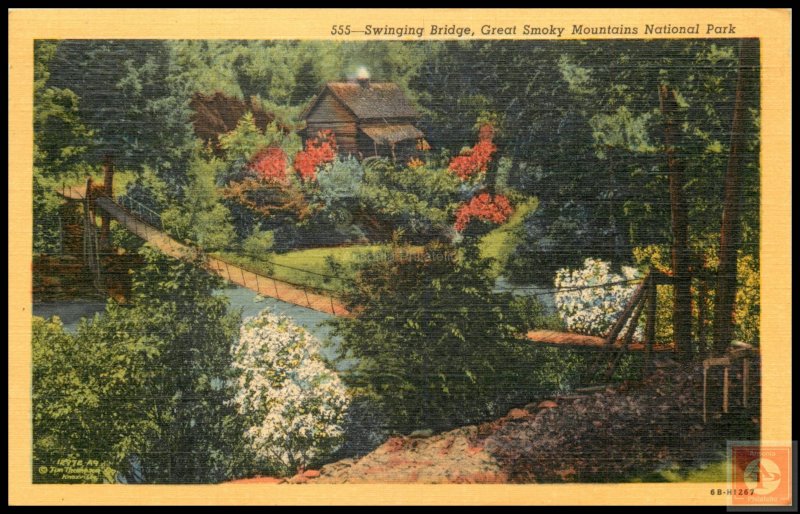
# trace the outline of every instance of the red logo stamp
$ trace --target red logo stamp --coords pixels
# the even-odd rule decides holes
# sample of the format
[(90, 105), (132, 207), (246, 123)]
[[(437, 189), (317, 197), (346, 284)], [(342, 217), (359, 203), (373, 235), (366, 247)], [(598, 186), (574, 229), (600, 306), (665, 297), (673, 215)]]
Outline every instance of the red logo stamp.
[(729, 496), (731, 505), (764, 506), (774, 506), (791, 505), (792, 499), (792, 445), (781, 446), (775, 445), (760, 445), (756, 443), (730, 443), (730, 482), (731, 488)]

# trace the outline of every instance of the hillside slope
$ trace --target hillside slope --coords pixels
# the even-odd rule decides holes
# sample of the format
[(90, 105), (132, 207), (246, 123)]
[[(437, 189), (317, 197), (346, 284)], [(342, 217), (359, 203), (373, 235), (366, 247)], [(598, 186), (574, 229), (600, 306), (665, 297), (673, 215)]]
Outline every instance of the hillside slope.
[[(567, 397), (559, 397), (512, 410), (504, 417), (481, 425), (464, 427), (428, 437), (393, 437), (363, 458), (342, 460), (285, 480), (289, 483), (501, 483), (626, 481), (634, 479), (659, 480), (660, 473), (700, 468), (724, 458), (727, 439), (751, 439), (758, 435), (757, 408), (704, 425), (702, 421), (702, 368), (698, 366), (685, 370), (673, 366), (660, 369), (643, 382)], [(257, 481), (285, 481), (272, 479), (249, 479)]]

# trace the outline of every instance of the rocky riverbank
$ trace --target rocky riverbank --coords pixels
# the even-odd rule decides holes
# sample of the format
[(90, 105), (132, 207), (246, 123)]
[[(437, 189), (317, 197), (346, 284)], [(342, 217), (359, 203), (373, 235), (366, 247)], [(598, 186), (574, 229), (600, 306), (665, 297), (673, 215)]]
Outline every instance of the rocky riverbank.
[(484, 424), (464, 427), (427, 437), (394, 437), (361, 459), (346, 459), (286, 479), (263, 477), (247, 479), (242, 482), (299, 483), (526, 483), (561, 482), (616, 482), (651, 476), (663, 470), (699, 468), (724, 458), (727, 439), (751, 439), (759, 437), (758, 391), (754, 391), (756, 407), (745, 408), (737, 404), (736, 389), (732, 389), (732, 414), (724, 418), (716, 416), (705, 425), (702, 418), (702, 365), (683, 368), (668, 360), (644, 381), (567, 396), (563, 396), (513, 409), (504, 417)]

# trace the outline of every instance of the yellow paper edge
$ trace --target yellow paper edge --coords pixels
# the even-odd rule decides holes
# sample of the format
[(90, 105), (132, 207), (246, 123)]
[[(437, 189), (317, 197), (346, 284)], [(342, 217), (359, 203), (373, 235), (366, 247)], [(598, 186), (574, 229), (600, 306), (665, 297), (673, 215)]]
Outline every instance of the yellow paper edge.
[[(77, 38), (108, 39), (320, 39), (356, 41), (373, 39), (355, 33), (347, 38), (330, 36), (331, 24), (377, 25), (457, 24), (471, 26), (475, 32), (485, 23), (496, 25), (567, 25), (563, 39), (575, 39), (568, 34), (573, 23), (589, 25), (699, 24), (736, 25), (735, 36), (688, 36), (692, 37), (756, 37), (761, 39), (762, 77), (761, 321), (762, 359), (762, 440), (789, 441), (791, 435), (791, 11), (787, 9), (502, 9), (435, 9), (223, 10), (17, 9), (9, 10), (9, 173), (8, 177), (9, 291), (8, 475), (10, 505), (49, 504), (419, 504), (726, 505), (727, 498), (709, 495), (711, 487), (725, 484), (662, 483), (654, 484), (458, 485), (292, 485), (238, 484), (193, 486), (127, 485), (33, 485), (31, 481), (30, 358), (31, 315), (32, 191), (31, 181), (33, 134), (32, 111), (33, 88), (33, 40)], [(580, 39), (643, 39), (642, 28), (637, 36), (584, 36)]]

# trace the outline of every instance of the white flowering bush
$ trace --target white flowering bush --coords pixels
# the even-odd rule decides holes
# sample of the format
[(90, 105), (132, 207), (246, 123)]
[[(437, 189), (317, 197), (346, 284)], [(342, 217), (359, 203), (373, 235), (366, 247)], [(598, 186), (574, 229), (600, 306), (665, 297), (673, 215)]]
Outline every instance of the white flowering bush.
[[(555, 305), (559, 314), (569, 331), (589, 335), (603, 336), (607, 334), (622, 312), (639, 284), (635, 283), (624, 283), (601, 287), (579, 288), (633, 280), (640, 278), (640, 274), (637, 269), (630, 267), (622, 267), (621, 274), (610, 273), (610, 263), (588, 257), (584, 262), (583, 268), (572, 270), (565, 268), (558, 270), (555, 277)], [(636, 338), (642, 338), (641, 329), (637, 328)]]
[(233, 366), (238, 375), (236, 392), (233, 401), (239, 413), (246, 417), (248, 428), (245, 434), (247, 442), (258, 458), (285, 473), (293, 473), (302, 469), (337, 450), (343, 441), (345, 415), (350, 402), (347, 391), (335, 372), (327, 367), (319, 354), (320, 344), (316, 338), (284, 316), (277, 316), (266, 310), (256, 316), (245, 320), (240, 330), (240, 337), (232, 348)]

